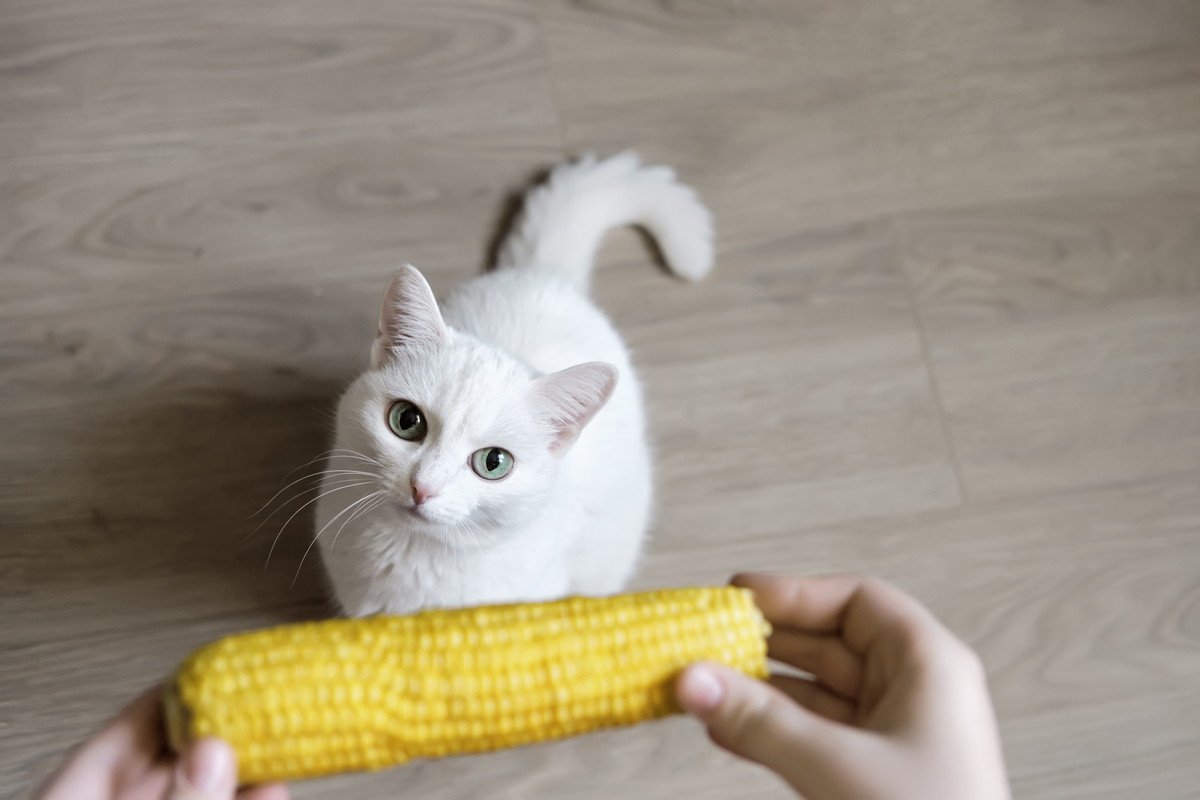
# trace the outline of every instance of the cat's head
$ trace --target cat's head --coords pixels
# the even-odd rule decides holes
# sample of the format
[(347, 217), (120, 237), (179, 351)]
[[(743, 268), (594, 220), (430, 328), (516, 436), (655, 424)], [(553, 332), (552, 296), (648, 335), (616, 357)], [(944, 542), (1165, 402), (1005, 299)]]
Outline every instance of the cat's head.
[(563, 456), (616, 388), (617, 370), (609, 364), (593, 361), (543, 376), (510, 355), (445, 325), (430, 286), (416, 269), (407, 265), (395, 274), (388, 287), (369, 369), (352, 385), (339, 406), (339, 441), (378, 463), (367, 468), (380, 474), (385, 500), (375, 513), (396, 514), (409, 528), (453, 544), (479, 543), (535, 516), (555, 492)]

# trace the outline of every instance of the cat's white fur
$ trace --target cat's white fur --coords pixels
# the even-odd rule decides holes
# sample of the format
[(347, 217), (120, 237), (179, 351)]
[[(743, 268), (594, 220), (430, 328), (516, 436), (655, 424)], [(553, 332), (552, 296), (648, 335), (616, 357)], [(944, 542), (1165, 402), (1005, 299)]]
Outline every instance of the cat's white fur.
[[(424, 608), (551, 598), (569, 593), (602, 594), (621, 590), (635, 569), (651, 513), (652, 478), (640, 387), (624, 342), (606, 317), (586, 296), (594, 255), (605, 230), (634, 223), (653, 233), (672, 272), (691, 280), (702, 278), (713, 264), (710, 214), (667, 167), (644, 167), (632, 152), (598, 160), (588, 157), (559, 167), (526, 197), (522, 218), (502, 247), (494, 270), (459, 287), (439, 307), (425, 279), (412, 267), (401, 268), (388, 287), (370, 368), (349, 387), (338, 406), (335, 447), (316, 512), (316, 538), (338, 601), (346, 614), (405, 613)], [(417, 404), (428, 421), (428, 433), (420, 443), (400, 439), (387, 426), (388, 409), (398, 398)], [(498, 482), (481, 479), (469, 465), (472, 452), (493, 445), (513, 453), (512, 471)], [(414, 485), (435, 493), (418, 505)]]

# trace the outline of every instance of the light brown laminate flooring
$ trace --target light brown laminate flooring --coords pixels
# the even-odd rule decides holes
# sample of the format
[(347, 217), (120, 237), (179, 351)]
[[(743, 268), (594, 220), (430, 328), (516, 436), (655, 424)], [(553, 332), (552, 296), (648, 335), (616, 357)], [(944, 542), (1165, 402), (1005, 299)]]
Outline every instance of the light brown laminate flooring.
[[(274, 530), (249, 519), (291, 471), (325, 449), (333, 398), (364, 363), (383, 284), (400, 261), (418, 264), (440, 292), (479, 272), (509, 196), (540, 170), (574, 153), (633, 148), (694, 184), (716, 216), (719, 264), (708, 281), (689, 287), (666, 276), (638, 236), (618, 232), (604, 246), (594, 294), (629, 340), (646, 386), (661, 502), (639, 586), (724, 581), (735, 569), (861, 570), (889, 577), (925, 601), (981, 653), (989, 671), (1015, 791), (1021, 798), (1193, 798), (1200, 782), (1200, 4), (1190, 0), (1132, 2), (931, 0), (892, 3), (772, 0), (518, 2), (514, 0), (264, 0), (8, 0), (0, 13), (0, 797), (20, 797), (80, 738), (200, 643), (227, 632), (327, 614), (318, 560), (300, 561), (312, 527), (302, 514), (264, 566)], [(787, 796), (772, 776), (717, 752), (688, 720), (678, 719), (553, 744), (295, 785), (296, 798), (758, 798)]]

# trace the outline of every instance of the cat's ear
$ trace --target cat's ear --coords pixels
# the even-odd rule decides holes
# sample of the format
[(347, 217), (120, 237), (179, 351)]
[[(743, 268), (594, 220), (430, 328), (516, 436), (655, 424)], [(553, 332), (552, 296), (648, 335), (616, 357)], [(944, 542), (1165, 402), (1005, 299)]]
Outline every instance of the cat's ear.
[(438, 345), (446, 336), (446, 328), (433, 293), (427, 281), (417, 269), (406, 264), (394, 274), (387, 288), (379, 323), (378, 334), (372, 348), (371, 363), (375, 368), (387, 361), (392, 351), (406, 347), (429, 347)]
[(553, 428), (554, 438), (551, 448), (552, 452), (564, 452), (569, 449), (585, 426), (605, 404), (611, 396), (617, 384), (618, 372), (613, 365), (602, 362), (588, 362), (537, 378), (534, 389), (535, 399)]

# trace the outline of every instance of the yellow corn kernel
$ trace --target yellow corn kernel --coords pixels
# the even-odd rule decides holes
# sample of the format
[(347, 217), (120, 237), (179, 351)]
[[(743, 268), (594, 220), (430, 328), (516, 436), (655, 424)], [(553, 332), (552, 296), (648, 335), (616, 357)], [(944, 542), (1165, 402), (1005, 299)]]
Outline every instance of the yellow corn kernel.
[(676, 711), (671, 682), (684, 666), (700, 659), (718, 662), (758, 677), (766, 676), (766, 624), (747, 590), (728, 587), (653, 590), (604, 598), (575, 597), (550, 602), (429, 611), (410, 616), (385, 616), (295, 624), (226, 638), (200, 649), (184, 662), (167, 689), (164, 701), (169, 739), (176, 751), (203, 735), (228, 740), (237, 753), (240, 779), (248, 784), (394, 766), (411, 759), (493, 750), (644, 721)]

